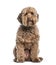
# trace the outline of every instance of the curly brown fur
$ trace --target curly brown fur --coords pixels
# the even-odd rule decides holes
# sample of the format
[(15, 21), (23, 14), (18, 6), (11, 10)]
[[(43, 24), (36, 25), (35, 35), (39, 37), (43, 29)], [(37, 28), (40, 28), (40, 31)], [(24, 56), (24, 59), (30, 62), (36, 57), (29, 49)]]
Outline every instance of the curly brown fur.
[(39, 19), (39, 15), (38, 15), (36, 10), (32, 7), (27, 7), (26, 9), (25, 7), (19, 15), (18, 18), (17, 18), (20, 23), (22, 24), (19, 28), (17, 32), (16, 41), (16, 47), (15, 47), (13, 52), (14, 52), (15, 59), (14, 60), (14, 61), (19, 62), (30, 61), (34, 62), (38, 62), (42, 61), (42, 58), (40, 57), (38, 57), (39, 50), (38, 46), (39, 48), (38, 44), (39, 38), (39, 31), (35, 24), (38, 20)]

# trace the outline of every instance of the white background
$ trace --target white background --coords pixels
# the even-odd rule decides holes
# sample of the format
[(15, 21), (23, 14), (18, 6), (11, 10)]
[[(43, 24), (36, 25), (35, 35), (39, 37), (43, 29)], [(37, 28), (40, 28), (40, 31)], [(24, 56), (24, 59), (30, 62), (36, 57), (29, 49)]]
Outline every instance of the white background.
[[(37, 64), (40, 65), (48, 65), (46, 64), (51, 65), (51, 64), (54, 65), (56, 64), (56, 0), (0, 0), (0, 65), (21, 65), (19, 64), (23, 65), (27, 65), (31, 64), (32, 65), (36, 64), (37, 65)], [(17, 21), (17, 17), (19, 13), (20, 13), (23, 8), (27, 7), (30, 6), (35, 7), (37, 11), (39, 14), (39, 22), (37, 24), (38, 27), (40, 32), (40, 37), (39, 46), (40, 44), (39, 48), (40, 46), (40, 51), (39, 56), (42, 56), (44, 58), (42, 62), (40, 63), (34, 63), (30, 62), (18, 63), (13, 62), (14, 57), (13, 54), (13, 49), (16, 43), (15, 42), (16, 38), (16, 34), (17, 30), (20, 25), (21, 24)]]

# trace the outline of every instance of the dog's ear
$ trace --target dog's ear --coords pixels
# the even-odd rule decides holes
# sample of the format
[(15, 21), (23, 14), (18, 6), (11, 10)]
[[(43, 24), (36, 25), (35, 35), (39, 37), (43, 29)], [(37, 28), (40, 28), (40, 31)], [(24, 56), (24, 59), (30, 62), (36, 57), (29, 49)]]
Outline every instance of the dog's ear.
[(37, 14), (37, 18), (39, 19), (39, 14)]
[(17, 18), (17, 19), (21, 24), (22, 22), (22, 13), (20, 13)]

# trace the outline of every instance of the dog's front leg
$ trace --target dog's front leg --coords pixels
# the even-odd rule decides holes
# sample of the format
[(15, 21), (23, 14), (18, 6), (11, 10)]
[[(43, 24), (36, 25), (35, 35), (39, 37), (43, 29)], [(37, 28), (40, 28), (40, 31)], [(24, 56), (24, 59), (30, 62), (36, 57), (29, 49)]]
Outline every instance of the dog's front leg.
[(42, 61), (42, 58), (40, 57), (38, 57), (38, 53), (39, 49), (38, 48), (38, 44), (36, 43), (35, 42), (31, 48), (31, 52), (30, 56), (32, 61), (34, 62), (38, 62)]
[(24, 62), (25, 60), (24, 48), (24, 46), (20, 43), (18, 44), (16, 44), (16, 50), (17, 48), (16, 53), (17, 58), (16, 62)]

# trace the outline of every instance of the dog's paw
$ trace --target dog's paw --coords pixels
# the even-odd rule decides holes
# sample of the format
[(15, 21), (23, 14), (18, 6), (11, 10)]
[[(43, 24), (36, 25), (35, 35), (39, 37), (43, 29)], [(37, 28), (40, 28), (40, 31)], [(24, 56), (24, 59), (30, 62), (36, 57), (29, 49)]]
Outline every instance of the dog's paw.
[(21, 63), (25, 62), (24, 61), (23, 59), (14, 59), (14, 62)]
[(41, 57), (39, 57), (37, 58), (32, 62), (40, 62), (44, 59)]

